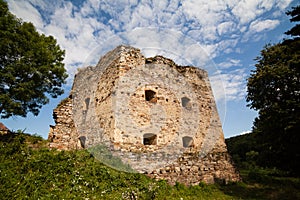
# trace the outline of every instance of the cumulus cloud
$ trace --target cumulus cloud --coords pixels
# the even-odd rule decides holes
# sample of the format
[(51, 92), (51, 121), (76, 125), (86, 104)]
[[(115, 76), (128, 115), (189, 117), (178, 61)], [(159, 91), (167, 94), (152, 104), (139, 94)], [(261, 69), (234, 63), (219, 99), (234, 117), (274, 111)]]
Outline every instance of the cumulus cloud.
[(262, 6), (259, 0), (250, 0), (252, 1), (246, 0), (240, 0), (242, 1), (238, 1), (236, 5), (233, 7), (232, 12), (239, 20), (240, 23), (243, 24), (250, 22), (258, 16), (262, 14), (265, 8)]
[(235, 101), (244, 99), (246, 94), (246, 81), (245, 81), (247, 74), (245, 73), (245, 69), (236, 69), (226, 73), (220, 71), (216, 71), (210, 78), (214, 95), (217, 100), (218, 101), (222, 101), (225, 97), (225, 101)]
[(217, 65), (220, 69), (225, 69), (233, 67), (237, 67), (237, 66), (241, 67), (242, 66), (241, 61), (241, 60), (234, 59), (230, 58), (227, 58), (226, 61), (222, 62)]
[(9, 1), (10, 11), (13, 13), (17, 13), (17, 17), (21, 18), (25, 21), (29, 21), (33, 23), (37, 28), (37, 29), (41, 29), (42, 28), (44, 24), (41, 16), (39, 12), (30, 2), (26, 1), (21, 3), (20, 1)]
[(264, 34), (259, 34), (262, 32), (266, 32), (275, 28), (279, 25), (280, 21), (278, 20), (270, 20), (272, 19), (262, 20), (258, 19), (250, 23), (248, 31), (243, 35), (242, 41), (247, 41), (251, 39), (252, 39), (255, 41), (259, 40), (260, 38), (264, 36)]
[(256, 20), (251, 23), (249, 28), (250, 32), (260, 32), (268, 30), (272, 30), (273, 29), (280, 23), (279, 20), (273, 20), (267, 19), (269, 20)]
[(224, 21), (226, 22), (221, 22), (221, 23), (217, 25), (217, 31), (219, 36), (222, 36), (232, 32), (233, 29), (234, 31), (236, 24), (231, 21)]
[[(96, 62), (102, 54), (120, 44), (129, 44), (141, 48), (148, 55), (160, 54), (173, 59), (181, 64), (190, 64), (208, 69), (217, 100), (222, 98), (226, 92), (226, 100), (240, 99), (244, 94), (245, 90), (244, 77), (244, 71), (224, 70), (229, 69), (233, 66), (241, 66), (239, 60), (231, 59), (219, 64), (223, 71), (219, 73), (211, 60), (220, 55), (238, 51), (237, 46), (240, 41), (248, 41), (252, 35), (259, 34), (273, 29), (279, 25), (278, 13), (285, 9), (293, 0), (267, 0), (263, 1), (257, 0), (215, 0), (211, 1), (201, 0), (168, 0), (164, 1), (128, 0), (115, 1), (107, 0), (87, 0), (78, 2), (53, 0), (54, 1), (24, 0), (9, 0), (8, 3), (12, 12), (27, 21), (33, 22), (39, 31), (49, 35), (54, 35), (61, 47), (67, 51), (65, 61), (68, 72), (72, 77), (76, 71), (76, 68)], [(270, 18), (265, 18), (264, 14), (269, 12), (276, 13)]]

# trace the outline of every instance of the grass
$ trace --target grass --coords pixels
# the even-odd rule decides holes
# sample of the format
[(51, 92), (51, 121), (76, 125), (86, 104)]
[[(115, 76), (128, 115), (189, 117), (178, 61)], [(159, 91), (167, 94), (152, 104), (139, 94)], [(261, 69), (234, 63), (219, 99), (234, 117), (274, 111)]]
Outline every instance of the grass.
[(298, 178), (289, 177), (274, 175), (271, 174), (272, 170), (260, 169), (254, 169), (250, 170), (242, 170), (241, 174), (243, 178), (243, 182), (237, 183), (232, 183), (218, 188), (226, 194), (233, 196), (237, 199), (276, 199), (281, 200), (296, 199), (300, 199), (300, 179)]
[(187, 187), (178, 183), (174, 186), (170, 186), (164, 181), (156, 181), (149, 178), (144, 175), (135, 173), (128, 173), (117, 171), (99, 162), (92, 154), (85, 150), (73, 151), (63, 151), (49, 150), (47, 147), (47, 141), (36, 135), (32, 136), (20, 133), (16, 133), (0, 137), (0, 199), (160, 199), (185, 199), (253, 199), (300, 199), (300, 195), (299, 178), (286, 177), (271, 170), (254, 169), (252, 170), (240, 170), (244, 181), (240, 183), (231, 183), (227, 185), (207, 185), (203, 183), (195, 186)]

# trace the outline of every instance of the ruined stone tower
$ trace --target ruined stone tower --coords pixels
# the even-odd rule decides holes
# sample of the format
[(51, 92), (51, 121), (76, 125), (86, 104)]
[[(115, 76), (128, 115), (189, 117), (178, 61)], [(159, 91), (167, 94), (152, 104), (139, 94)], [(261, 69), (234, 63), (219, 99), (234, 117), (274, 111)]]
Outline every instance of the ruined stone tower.
[(138, 49), (126, 46), (119, 46), (102, 57), (96, 67), (87, 67), (79, 70), (75, 77), (72, 90), (69, 97), (62, 102), (54, 111), (55, 126), (51, 126), (49, 135), (50, 147), (60, 149), (69, 149), (88, 148), (98, 145), (106, 147), (114, 157), (118, 157), (125, 163), (129, 165), (135, 170), (157, 179), (163, 178), (172, 184), (179, 182), (187, 184), (198, 184), (201, 180), (210, 183), (217, 181), (238, 181), (239, 177), (234, 168), (228, 155), (220, 122), (208, 77), (207, 72), (199, 68), (188, 66), (178, 66), (172, 60), (159, 56), (151, 58), (145, 58)]

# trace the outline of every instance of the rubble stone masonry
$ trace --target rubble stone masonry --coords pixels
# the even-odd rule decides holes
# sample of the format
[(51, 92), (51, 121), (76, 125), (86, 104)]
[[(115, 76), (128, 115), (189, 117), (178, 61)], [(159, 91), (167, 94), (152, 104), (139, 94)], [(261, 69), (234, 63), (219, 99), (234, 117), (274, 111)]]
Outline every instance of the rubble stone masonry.
[(239, 174), (237, 173), (227, 152), (222, 129), (207, 73), (203, 70), (192, 66), (178, 66), (172, 60), (159, 56), (151, 58), (145, 58), (138, 49), (127, 46), (119, 46), (102, 57), (96, 67), (87, 67), (79, 70), (75, 77), (72, 90), (69, 97), (58, 105), (53, 114), (56, 125), (51, 127), (49, 135), (50, 147), (65, 150), (72, 149), (89, 148), (99, 145), (106, 147), (112, 155), (121, 159), (123, 163), (128, 164), (139, 173), (144, 173), (156, 179), (165, 179), (172, 184), (179, 182), (189, 185), (198, 184), (202, 181), (209, 183), (217, 181), (227, 182), (240, 180)]

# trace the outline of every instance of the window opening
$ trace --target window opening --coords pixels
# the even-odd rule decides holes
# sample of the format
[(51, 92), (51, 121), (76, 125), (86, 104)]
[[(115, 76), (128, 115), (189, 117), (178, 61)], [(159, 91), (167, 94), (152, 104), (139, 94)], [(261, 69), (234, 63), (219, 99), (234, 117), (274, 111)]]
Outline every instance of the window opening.
[(151, 90), (145, 90), (145, 100), (148, 101), (154, 100), (156, 96), (156, 92), (155, 92)]
[(183, 147), (187, 148), (188, 147), (192, 147), (193, 145), (193, 138), (188, 136), (186, 136), (182, 138), (183, 146)]
[(186, 108), (187, 109), (191, 109), (191, 103), (190, 99), (186, 97), (182, 97), (181, 100), (182, 107)]
[(88, 110), (89, 106), (90, 98), (86, 98), (85, 101), (85, 110)]
[(86, 138), (85, 136), (80, 136), (78, 139), (78, 145), (83, 148), (85, 148)]
[(146, 133), (148, 134), (144, 134), (143, 139), (143, 144), (146, 145), (156, 145), (157, 143), (157, 135), (150, 133)]

